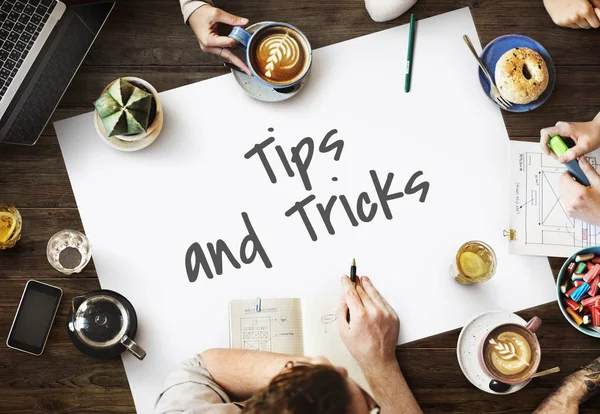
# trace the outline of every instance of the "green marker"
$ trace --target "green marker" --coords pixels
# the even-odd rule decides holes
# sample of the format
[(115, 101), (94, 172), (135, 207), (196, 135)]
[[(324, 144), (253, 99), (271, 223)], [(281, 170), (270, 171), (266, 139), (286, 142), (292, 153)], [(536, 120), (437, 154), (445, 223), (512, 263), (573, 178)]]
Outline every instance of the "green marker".
[(410, 19), (409, 33), (408, 46), (407, 58), (406, 67), (405, 82), (404, 89), (407, 94), (410, 90), (411, 74), (412, 65), (413, 49), (414, 39), (415, 23), (415, 19), (414, 14), (411, 14)]
[[(580, 166), (578, 160), (573, 160), (565, 164), (565, 166), (576, 181), (585, 186), (590, 186), (589, 180), (587, 178)], [(558, 157), (565, 153), (569, 148), (565, 143), (560, 136), (556, 135), (549, 140), (548, 145), (556, 155)]]

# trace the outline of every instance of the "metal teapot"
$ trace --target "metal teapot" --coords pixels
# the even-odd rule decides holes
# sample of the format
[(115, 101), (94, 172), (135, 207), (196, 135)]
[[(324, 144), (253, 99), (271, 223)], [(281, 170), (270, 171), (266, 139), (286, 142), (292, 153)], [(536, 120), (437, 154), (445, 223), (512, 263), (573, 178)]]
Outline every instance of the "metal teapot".
[(125, 297), (111, 290), (99, 290), (73, 298), (72, 305), (68, 320), (68, 331), (70, 339), (78, 350), (89, 356), (99, 358), (108, 358), (116, 356), (127, 350), (140, 360), (144, 359), (146, 352), (133, 341), (137, 330), (137, 317), (133, 306)]

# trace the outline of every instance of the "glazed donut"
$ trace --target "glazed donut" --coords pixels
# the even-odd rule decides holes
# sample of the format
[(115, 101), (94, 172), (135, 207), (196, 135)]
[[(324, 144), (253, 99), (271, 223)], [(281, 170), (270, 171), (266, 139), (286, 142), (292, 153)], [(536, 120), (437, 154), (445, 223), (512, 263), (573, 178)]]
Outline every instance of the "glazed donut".
[(496, 65), (495, 72), (495, 82), (502, 96), (511, 102), (518, 104), (526, 104), (536, 100), (546, 89), (548, 85), (549, 77), (547, 66), (542, 56), (537, 52), (528, 48), (515, 48), (508, 51), (501, 56)]

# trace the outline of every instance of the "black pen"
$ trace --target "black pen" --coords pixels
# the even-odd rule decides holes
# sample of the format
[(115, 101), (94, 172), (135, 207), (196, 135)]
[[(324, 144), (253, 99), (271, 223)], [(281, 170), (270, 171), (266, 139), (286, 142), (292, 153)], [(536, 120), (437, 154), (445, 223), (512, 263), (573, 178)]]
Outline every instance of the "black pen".
[[(350, 280), (354, 285), (356, 282), (356, 262), (354, 258), (353, 258), (351, 267), (350, 272)], [(348, 310), (347, 318), (347, 322), (350, 322), (350, 314)]]

